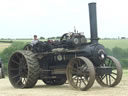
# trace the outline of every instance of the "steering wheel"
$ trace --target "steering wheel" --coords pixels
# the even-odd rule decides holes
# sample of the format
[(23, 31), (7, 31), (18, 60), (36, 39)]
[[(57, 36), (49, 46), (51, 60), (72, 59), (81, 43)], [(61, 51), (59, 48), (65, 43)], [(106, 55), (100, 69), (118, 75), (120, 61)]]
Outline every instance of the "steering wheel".
[(68, 40), (72, 38), (72, 36), (73, 32), (71, 33), (67, 33), (63, 34), (61, 38), (60, 37), (60, 42), (63, 42)]

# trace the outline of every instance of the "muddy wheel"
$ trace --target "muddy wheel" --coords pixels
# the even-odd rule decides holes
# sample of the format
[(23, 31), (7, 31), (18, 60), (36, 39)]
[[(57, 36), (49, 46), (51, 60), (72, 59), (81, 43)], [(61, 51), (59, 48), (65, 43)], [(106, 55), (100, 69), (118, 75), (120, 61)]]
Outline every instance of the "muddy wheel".
[(66, 81), (68, 79), (64, 78), (58, 78), (54, 79), (44, 79), (43, 82), (47, 85), (63, 85)]
[(32, 51), (33, 47), (32, 49), (32, 45), (28, 44), (22, 49), (25, 50)]
[(93, 84), (95, 80), (95, 72), (94, 67), (92, 63), (88, 58), (82, 57), (79, 57), (75, 58), (71, 59), (71, 60), (68, 65), (66, 71), (67, 78), (69, 83), (73, 88), (84, 91), (87, 90), (92, 87)]
[(39, 66), (38, 61), (34, 54), (32, 52), (28, 51), (18, 51), (14, 53), (11, 57), (9, 61), (8, 67), (8, 71), (9, 79), (12, 85), (16, 88), (29, 88), (34, 87), (39, 77)]
[(101, 75), (100, 76), (96, 75), (96, 81), (102, 86), (109, 87), (113, 87), (120, 83), (120, 82), (122, 78), (122, 69), (121, 65), (118, 60), (114, 57), (110, 56), (108, 56), (105, 61), (105, 62), (103, 66), (106, 66), (111, 68), (112, 70), (111, 74), (107, 74)]

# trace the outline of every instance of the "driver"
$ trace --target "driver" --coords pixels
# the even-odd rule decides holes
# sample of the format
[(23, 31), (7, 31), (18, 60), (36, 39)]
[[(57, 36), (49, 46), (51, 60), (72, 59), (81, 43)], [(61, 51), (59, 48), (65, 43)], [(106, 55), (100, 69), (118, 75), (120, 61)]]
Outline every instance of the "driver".
[(37, 35), (34, 35), (34, 39), (32, 40), (31, 45), (33, 46), (39, 42), (38, 37), (37, 39)]

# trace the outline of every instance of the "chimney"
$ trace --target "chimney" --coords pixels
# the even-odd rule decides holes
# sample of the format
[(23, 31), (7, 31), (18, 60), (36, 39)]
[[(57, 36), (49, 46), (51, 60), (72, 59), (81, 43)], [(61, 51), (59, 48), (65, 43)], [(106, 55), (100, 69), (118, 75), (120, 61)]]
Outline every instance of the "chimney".
[(87, 4), (89, 5), (89, 13), (90, 23), (90, 27), (91, 39), (91, 43), (98, 43), (98, 39), (99, 39), (97, 35), (97, 22), (96, 9), (96, 3), (91, 3)]

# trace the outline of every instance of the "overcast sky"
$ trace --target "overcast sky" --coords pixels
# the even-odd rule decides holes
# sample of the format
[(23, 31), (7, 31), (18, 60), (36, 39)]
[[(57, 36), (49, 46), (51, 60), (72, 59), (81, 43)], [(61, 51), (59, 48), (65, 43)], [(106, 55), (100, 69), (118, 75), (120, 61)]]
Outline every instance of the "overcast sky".
[(98, 35), (100, 38), (109, 37), (114, 38), (119, 36), (122, 37), (128, 37), (128, 1), (126, 0), (0, 0), (0, 38), (32, 38), (34, 34), (38, 34), (38, 37), (42, 36), (45, 37), (60, 36), (64, 33), (66, 32), (73, 31), (74, 26), (76, 26), (76, 29), (81, 32), (85, 32), (84, 33), (86, 37), (90, 37), (90, 31), (88, 7), (88, 3), (91, 2), (96, 2), (97, 4), (97, 11), (98, 31)]

